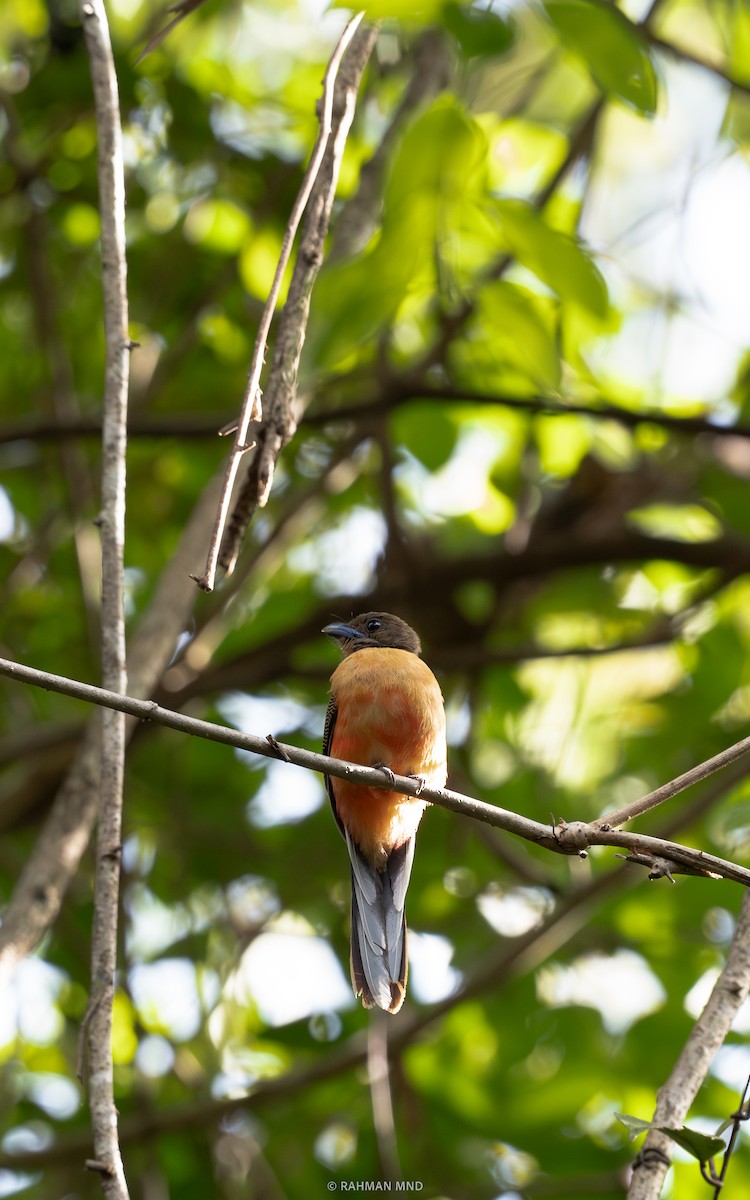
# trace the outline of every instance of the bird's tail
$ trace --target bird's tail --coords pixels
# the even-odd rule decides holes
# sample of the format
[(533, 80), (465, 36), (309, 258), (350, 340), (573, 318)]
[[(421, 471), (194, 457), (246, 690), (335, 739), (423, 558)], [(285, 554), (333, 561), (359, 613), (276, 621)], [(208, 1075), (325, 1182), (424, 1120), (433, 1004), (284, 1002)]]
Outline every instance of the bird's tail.
[(407, 930), (404, 912), (405, 898), (414, 855), (414, 838), (410, 839), (391, 853), (382, 870), (376, 870), (363, 856), (347, 833), (347, 841), (352, 867), (351, 950), (351, 974), (355, 994), (361, 997), (365, 1007), (377, 1006), (391, 1013), (397, 1013), (404, 1002), (407, 976)]

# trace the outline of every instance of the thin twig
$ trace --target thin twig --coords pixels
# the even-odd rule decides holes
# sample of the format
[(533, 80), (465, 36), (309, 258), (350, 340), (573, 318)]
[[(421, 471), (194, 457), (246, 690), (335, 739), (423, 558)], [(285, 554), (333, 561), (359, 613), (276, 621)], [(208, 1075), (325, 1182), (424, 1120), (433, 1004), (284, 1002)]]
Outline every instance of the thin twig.
[[(150, 37), (145, 47), (136, 60), (135, 65), (139, 65), (149, 53), (163, 43), (170, 32), (190, 14), (203, 4), (207, 0), (178, 0), (178, 2), (171, 5), (165, 10), (167, 14), (176, 14)], [(159, 25), (164, 19), (165, 13), (160, 13), (155, 20)]]
[(617, 827), (654, 808), (689, 787), (732, 763), (747, 754), (750, 749), (750, 736), (736, 743), (630, 804), (606, 814), (596, 820), (593, 824), (603, 831)]
[[(103, 0), (84, 0), (81, 7), (85, 38), (90, 57), (98, 141), (98, 170), (106, 350), (106, 376), (103, 412), (101, 510), (100, 528), (102, 545), (101, 658), (104, 686), (123, 693), (127, 688), (124, 602), (125, 466), (129, 360), (124, 167), (117, 77)], [(88, 1085), (95, 1155), (107, 1200), (129, 1200), (118, 1140), (112, 1057), (112, 1006), (117, 950), (122, 806), (125, 748), (125, 714), (111, 709), (101, 714), (100, 792), (91, 959), (92, 997), (88, 1027), (89, 1074)]]
[(613, 421), (629, 429), (636, 429), (644, 424), (652, 424), (679, 434), (707, 434), (713, 437), (750, 439), (750, 425), (718, 425), (708, 416), (680, 416), (655, 410), (624, 408), (606, 401), (587, 404), (574, 399), (562, 399), (538, 395), (521, 397), (500, 392), (493, 393), (452, 384), (436, 384), (421, 376), (396, 377), (389, 381), (376, 396), (363, 402), (310, 411), (305, 414), (303, 421), (307, 426), (319, 426), (344, 421), (369, 421), (373, 417), (415, 401), (432, 400), (446, 403), (505, 408), (529, 415), (560, 416), (576, 415), (599, 421)]
[[(750, 1077), (747, 1078), (740, 1101), (740, 1102), (731, 1119), (732, 1131), (729, 1138), (723, 1158), (722, 1165), (715, 1187), (714, 1200), (719, 1200), (729, 1165), (743, 1122), (747, 1121), (749, 1116), (746, 1106), (748, 1094), (750, 1087)], [(720, 1136), (724, 1126), (716, 1134)]]
[(284, 743), (270, 744), (266, 738), (196, 719), (163, 707), (152, 701), (144, 701), (29, 667), (6, 659), (0, 659), (0, 675), (102, 706), (118, 709), (140, 719), (278, 760), (282, 751), (290, 764), (379, 789), (396, 790), (399, 794), (416, 796), (449, 810), (487, 823), (555, 852), (567, 855), (582, 854), (592, 845), (614, 846), (662, 858), (697, 870), (701, 874), (715, 874), (750, 887), (750, 870), (707, 853), (656, 837), (614, 830), (601, 830), (596, 824), (559, 822), (556, 826), (550, 827), (515, 813), (448, 789), (423, 788), (413, 778), (395, 775), (395, 784), (386, 779), (380, 770), (336, 759)]
[(390, 1018), (380, 1009), (371, 1011), (368, 1031), (367, 1054), (368, 1077), (373, 1118), (382, 1178), (389, 1181), (399, 1181), (403, 1178), (399, 1162), (397, 1141), (392, 1099), (388, 1050)]
[[(734, 1017), (747, 996), (750, 985), (750, 894), (745, 894), (731, 946), (724, 968), (716, 982), (706, 1005), (691, 1032), (669, 1078), (659, 1091), (653, 1122), (655, 1126), (675, 1128), (681, 1125), (708, 1073), (713, 1058), (729, 1032)], [(672, 1145), (671, 1139), (656, 1129), (650, 1129), (632, 1176), (627, 1200), (657, 1200), (669, 1163)]]
[(647, 29), (645, 33), (648, 41), (654, 48), (681, 62), (685, 63), (712, 74), (721, 80), (732, 90), (750, 96), (750, 81), (740, 79), (716, 63), (710, 61), (683, 47), (679, 46)]
[(360, 167), (357, 191), (345, 202), (338, 215), (332, 233), (328, 262), (332, 263), (362, 252), (375, 232), (382, 203), (380, 188), (387, 160), (398, 134), (415, 111), (448, 86), (452, 65), (452, 56), (448, 37), (442, 29), (429, 28), (415, 45), (413, 53), (413, 69), (408, 83), (390, 122), (371, 157)]
[(257, 430), (257, 448), (223, 535), (218, 565), (229, 575), (233, 572), (246, 531), (255, 512), (266, 504), (270, 494), (279, 455), (295, 434), (297, 426), (297, 382), (302, 349), (308, 323), (312, 290), (321, 265), (342, 158), (353, 119), (360, 82), (377, 37), (376, 27), (365, 27), (358, 31), (342, 61), (333, 86), (331, 129), (322, 164), (311, 193), (288, 295), (279, 323), (272, 364), (268, 376), (262, 421)]
[[(715, 439), (750, 439), (750, 425), (716, 424), (710, 416), (680, 416), (653, 409), (625, 409), (606, 401), (589, 404), (577, 401), (540, 396), (521, 397), (503, 393), (491, 393), (454, 385), (438, 385), (410, 375), (395, 376), (373, 398), (360, 402), (318, 409), (308, 408), (300, 419), (300, 425), (313, 428), (345, 421), (371, 422), (372, 418), (412, 402), (429, 399), (450, 404), (467, 404), (506, 408), (530, 415), (561, 416), (577, 415), (599, 421), (613, 421), (629, 429), (651, 424), (681, 435), (706, 434)], [(60, 420), (26, 416), (0, 427), (0, 445), (21, 441), (54, 441), (101, 436), (101, 419), (95, 414)], [(135, 413), (128, 424), (128, 438), (166, 438), (203, 440), (220, 425), (229, 423), (229, 415), (198, 414), (180, 414), (156, 416)], [(708, 414), (714, 406), (709, 402), (706, 407)]]
[(331, 131), (334, 82), (342, 59), (364, 14), (360, 11), (347, 24), (334, 50), (325, 72), (319, 115), (319, 134), (286, 228), (274, 279), (262, 315), (256, 338), (247, 385), (235, 433), (235, 440), (227, 466), (215, 523), (211, 538), (204, 575), (197, 581), (202, 590), (210, 591), (214, 588), (220, 548), (229, 512), (233, 489), (241, 459), (251, 447), (248, 443), (249, 423), (261, 419), (260, 380), (268, 337), (285, 270), (290, 256), (296, 232), (321, 167)]

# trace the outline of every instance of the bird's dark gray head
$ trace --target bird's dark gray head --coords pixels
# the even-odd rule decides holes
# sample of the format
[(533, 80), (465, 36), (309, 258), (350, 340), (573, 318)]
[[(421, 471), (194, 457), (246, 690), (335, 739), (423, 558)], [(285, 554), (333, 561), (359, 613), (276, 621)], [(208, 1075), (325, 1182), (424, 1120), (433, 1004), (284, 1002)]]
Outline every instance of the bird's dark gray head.
[(343, 655), (347, 655), (361, 649), (382, 647), (401, 649), (420, 655), (421, 643), (415, 631), (399, 617), (392, 614), (381, 612), (368, 612), (354, 617), (348, 622), (335, 622), (325, 626), (322, 632), (336, 641)]

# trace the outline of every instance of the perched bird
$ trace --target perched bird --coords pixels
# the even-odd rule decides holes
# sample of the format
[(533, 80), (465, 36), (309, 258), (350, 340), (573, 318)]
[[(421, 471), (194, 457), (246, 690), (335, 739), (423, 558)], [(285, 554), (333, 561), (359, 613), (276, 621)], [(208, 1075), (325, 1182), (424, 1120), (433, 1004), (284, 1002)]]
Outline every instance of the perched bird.
[[(420, 658), (421, 645), (417, 634), (401, 618), (384, 612), (369, 612), (353, 618), (350, 623), (335, 622), (321, 630), (337, 642), (344, 658), (333, 674), (324, 735), (324, 754), (382, 770), (388, 775), (414, 776), (430, 787), (443, 787), (447, 773), (444, 701), (436, 677)], [(326, 776), (326, 785), (335, 817), (347, 844), (352, 870), (351, 939), (351, 973), (354, 990), (368, 1009), (374, 1005), (392, 1013), (398, 1012), (404, 1000), (407, 972), (405, 898), (413, 861), (416, 831), (427, 803), (421, 799)]]

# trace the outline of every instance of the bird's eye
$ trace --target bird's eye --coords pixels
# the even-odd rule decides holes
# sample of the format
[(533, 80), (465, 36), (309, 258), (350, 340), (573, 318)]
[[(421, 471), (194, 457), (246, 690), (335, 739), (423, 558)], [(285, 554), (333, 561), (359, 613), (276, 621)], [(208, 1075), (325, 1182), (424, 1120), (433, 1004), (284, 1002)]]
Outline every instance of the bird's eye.
[(373, 632), (379, 629), (382, 623), (377, 619), (373, 618), (368, 621), (366, 625), (367, 631)]

